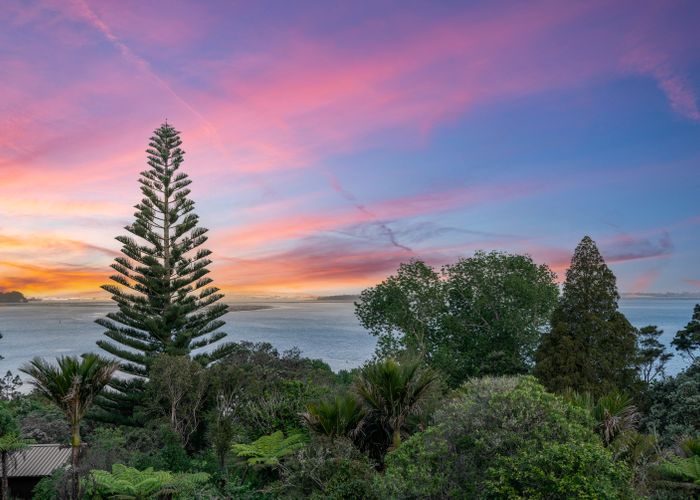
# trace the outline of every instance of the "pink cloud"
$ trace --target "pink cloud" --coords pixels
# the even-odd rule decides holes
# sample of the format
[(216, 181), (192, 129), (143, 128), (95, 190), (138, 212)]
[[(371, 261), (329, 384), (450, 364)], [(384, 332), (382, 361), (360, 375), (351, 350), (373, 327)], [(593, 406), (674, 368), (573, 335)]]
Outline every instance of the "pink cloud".
[(508, 185), (476, 186), (423, 193), (362, 205), (361, 211), (354, 207), (309, 213), (286, 214), (277, 218), (251, 222), (246, 225), (241, 225), (221, 236), (215, 236), (216, 241), (228, 247), (240, 249), (253, 248), (274, 242), (302, 237), (319, 232), (339, 229), (353, 225), (381, 221), (389, 221), (425, 215), (432, 215), (460, 208), (482, 204), (494, 200), (504, 201), (543, 191), (543, 187), (532, 183), (520, 183)]
[(700, 112), (697, 97), (691, 83), (686, 76), (676, 70), (670, 62), (668, 56), (655, 50), (644, 47), (640, 47), (625, 56), (624, 64), (634, 71), (650, 76), (655, 79), (659, 87), (665, 94), (673, 111), (691, 120), (700, 121)]
[(658, 278), (660, 274), (660, 269), (652, 269), (647, 271), (642, 272), (633, 282), (631, 286), (629, 291), (632, 293), (642, 293), (649, 292), (651, 286), (655, 283)]

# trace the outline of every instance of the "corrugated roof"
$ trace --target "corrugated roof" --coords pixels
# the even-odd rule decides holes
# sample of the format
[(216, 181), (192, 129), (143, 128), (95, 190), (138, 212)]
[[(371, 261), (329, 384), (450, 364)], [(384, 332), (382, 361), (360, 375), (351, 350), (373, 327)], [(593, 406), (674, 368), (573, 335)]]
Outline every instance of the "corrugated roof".
[(38, 444), (30, 445), (25, 449), (12, 453), (8, 458), (8, 477), (29, 477), (48, 476), (55, 470), (66, 465), (70, 460), (71, 454), (71, 450), (70, 446), (58, 444)]

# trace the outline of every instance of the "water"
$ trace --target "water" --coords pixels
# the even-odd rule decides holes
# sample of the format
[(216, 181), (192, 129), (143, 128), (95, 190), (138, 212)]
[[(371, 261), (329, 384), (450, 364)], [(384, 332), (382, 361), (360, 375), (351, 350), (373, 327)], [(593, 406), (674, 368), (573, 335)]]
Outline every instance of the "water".
[(622, 298), (619, 303), (620, 309), (634, 326), (640, 328), (647, 325), (655, 325), (664, 332), (661, 341), (674, 356), (667, 364), (667, 374), (673, 375), (685, 369), (690, 361), (672, 348), (671, 342), (677, 331), (685, 327), (692, 317), (694, 305), (700, 302), (699, 298), (636, 298)]
[[(323, 359), (334, 370), (347, 369), (359, 366), (372, 355), (377, 340), (363, 329), (354, 315), (353, 303), (304, 302), (300, 303), (276, 303), (269, 309), (230, 312), (225, 318), (230, 340), (267, 341), (281, 351), (297, 346), (306, 357)], [(4, 337), (0, 342), (0, 353), (5, 359), (0, 362), (0, 374), (9, 369), (13, 371), (33, 356), (52, 358), (61, 355), (100, 351), (94, 343), (102, 337), (102, 328), (93, 322), (115, 308), (111, 303), (89, 302), (34, 302), (36, 303), (0, 306), (0, 331)], [(690, 319), (696, 299), (674, 299), (635, 298), (620, 300), (620, 309), (636, 327), (654, 324), (665, 331), (663, 341), (668, 344), (677, 330), (685, 326)], [(672, 374), (682, 370), (688, 362), (677, 354), (668, 365), (668, 372)]]
[[(233, 341), (269, 342), (281, 352), (294, 347), (300, 348), (304, 356), (325, 360), (335, 371), (359, 366), (372, 356), (377, 341), (363, 329), (354, 315), (353, 303), (313, 302), (295, 303), (275, 303), (268, 309), (229, 312), (223, 319), (228, 323), (224, 329)], [(5, 359), (0, 361), (0, 375), (9, 369), (13, 371), (33, 356), (49, 357), (102, 351), (94, 343), (103, 337), (103, 328), (93, 322), (116, 308), (112, 303), (98, 302), (31, 302), (26, 304), (0, 305), (0, 332), (4, 336), (0, 341), (0, 353)]]

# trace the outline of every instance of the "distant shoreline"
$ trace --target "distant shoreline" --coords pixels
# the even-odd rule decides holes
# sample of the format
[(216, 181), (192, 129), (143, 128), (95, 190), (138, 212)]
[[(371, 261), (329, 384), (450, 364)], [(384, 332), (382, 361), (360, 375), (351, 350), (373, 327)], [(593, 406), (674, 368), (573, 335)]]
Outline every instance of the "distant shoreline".
[[(116, 309), (116, 304), (110, 301), (76, 300), (48, 300), (44, 301), (34, 301), (9, 303), (11, 302), (0, 303), (0, 307), (7, 306), (29, 306), (54, 307), (67, 306), (100, 307), (113, 305)], [(240, 312), (272, 309), (276, 306), (268, 304), (229, 304), (229, 312)]]
[(676, 300), (681, 299), (696, 300), (700, 300), (700, 294), (688, 293), (620, 293), (621, 298), (626, 299), (667, 299)]
[(261, 310), (272, 309), (275, 307), (270, 305), (254, 304), (230, 304), (229, 307), (230, 312), (237, 312), (252, 311)]
[[(262, 300), (254, 300), (246, 302), (226, 302), (231, 312), (240, 312), (273, 309), (276, 305), (291, 304), (353, 303), (358, 300), (359, 296), (329, 296), (306, 299), (294, 299), (282, 300), (278, 299)], [(97, 306), (116, 305), (113, 301), (101, 299), (38, 299), (30, 298), (23, 302), (0, 302), (0, 307), (7, 306), (40, 306), (55, 307), (64, 305), (87, 306)], [(700, 301), (700, 294), (682, 293), (621, 293), (620, 298), (624, 300), (643, 300), (647, 299), (662, 300), (691, 300)]]

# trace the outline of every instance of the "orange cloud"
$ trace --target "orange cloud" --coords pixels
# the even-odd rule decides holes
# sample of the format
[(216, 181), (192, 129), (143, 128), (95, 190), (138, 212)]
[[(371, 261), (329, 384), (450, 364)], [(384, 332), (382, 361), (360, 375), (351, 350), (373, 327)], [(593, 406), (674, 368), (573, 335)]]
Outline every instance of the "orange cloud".
[(107, 282), (108, 268), (91, 268), (85, 265), (71, 266), (43, 266), (4, 261), (0, 261), (0, 289), (7, 290), (19, 290), (29, 296), (68, 296), (95, 295), (98, 290), (98, 284)]

